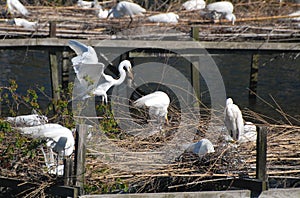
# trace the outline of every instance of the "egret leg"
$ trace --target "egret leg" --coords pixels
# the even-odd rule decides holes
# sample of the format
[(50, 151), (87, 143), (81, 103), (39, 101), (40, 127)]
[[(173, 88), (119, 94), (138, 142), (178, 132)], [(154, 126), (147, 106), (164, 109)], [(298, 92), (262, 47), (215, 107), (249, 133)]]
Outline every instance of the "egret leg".
[(108, 98), (107, 100), (107, 95), (105, 94), (104, 96), (105, 104), (107, 104)]
[(48, 169), (50, 168), (50, 165), (46, 154), (43, 148), (44, 147), (41, 147), (41, 151), (42, 151), (44, 157), (45, 163)]
[(54, 154), (52, 148), (48, 148), (49, 150), (50, 160), (51, 164), (54, 164), (55, 160), (54, 162)]
[(133, 18), (134, 17), (130, 16), (130, 21), (127, 27), (128, 29), (133, 21)]

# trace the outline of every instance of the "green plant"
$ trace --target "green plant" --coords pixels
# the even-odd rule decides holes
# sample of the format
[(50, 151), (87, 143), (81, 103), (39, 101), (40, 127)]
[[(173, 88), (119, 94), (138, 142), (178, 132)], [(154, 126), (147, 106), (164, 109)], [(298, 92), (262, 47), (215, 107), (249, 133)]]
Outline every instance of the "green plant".
[(108, 105), (99, 104), (101, 105), (96, 105), (97, 114), (100, 115), (101, 119), (100, 124), (101, 129), (108, 137), (112, 138), (116, 138), (119, 133), (120, 135), (120, 128), (119, 128), (117, 123), (113, 116), (113, 114)]

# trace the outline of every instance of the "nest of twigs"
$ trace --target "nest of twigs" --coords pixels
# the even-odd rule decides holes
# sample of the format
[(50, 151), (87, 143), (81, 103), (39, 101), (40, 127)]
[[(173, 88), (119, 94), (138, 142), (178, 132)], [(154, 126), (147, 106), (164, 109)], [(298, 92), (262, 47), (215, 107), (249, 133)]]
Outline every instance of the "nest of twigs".
[[(146, 159), (150, 165), (146, 168), (132, 168), (124, 169), (123, 166), (133, 167), (126, 161), (107, 161), (98, 153), (105, 152), (88, 146), (88, 151), (86, 160), (85, 189), (88, 194), (99, 193), (134, 192), (159, 192), (182, 191), (196, 190), (210, 190), (203, 184), (223, 178), (234, 177), (234, 178), (243, 177), (255, 178), (256, 148), (256, 142), (234, 144), (226, 142), (220, 132), (213, 133), (214, 138), (208, 134), (207, 122), (202, 121), (198, 127), (198, 134), (195, 134), (194, 141), (198, 141), (204, 137), (210, 138), (215, 146), (215, 152), (207, 154), (201, 157), (191, 153), (183, 152), (167, 164), (156, 161), (156, 159)], [(5, 128), (1, 130), (0, 158), (1, 172), (1, 177), (14, 178), (39, 185), (30, 195), (37, 196), (43, 195), (45, 189), (50, 185), (59, 183), (62, 179), (53, 175), (49, 175), (45, 166), (43, 156), (38, 148), (42, 143), (23, 136), (13, 131), (7, 132)], [(299, 149), (300, 145), (300, 127), (291, 125), (276, 125), (268, 123), (258, 114), (251, 111), (244, 112), (247, 118), (251, 115), (252, 119), (256, 118), (259, 126), (268, 126), (267, 169), (267, 173), (269, 177), (273, 176), (300, 177), (299, 163), (300, 155)], [(147, 153), (154, 149), (159, 149), (166, 143), (172, 139), (174, 132), (169, 135), (155, 134), (146, 138), (133, 138), (128, 135), (121, 138), (115, 137), (109, 137), (115, 144), (122, 147), (130, 150), (130, 152), (142, 152)], [(138, 166), (143, 155), (139, 155), (136, 159), (131, 158), (130, 163)], [(214, 189), (222, 189), (226, 190), (229, 187), (219, 186)], [(171, 130), (177, 130), (175, 124)], [(123, 154), (125, 158), (129, 156)], [(109, 156), (108, 152), (105, 156)], [(122, 167), (120, 163), (124, 163)]]
[[(152, 161), (150, 161), (152, 168), (148, 167), (144, 169), (134, 168), (123, 169), (124, 166), (132, 167), (132, 163), (138, 166), (143, 162), (138, 159), (130, 158), (130, 163), (127, 161), (119, 161), (118, 157), (113, 158), (117, 161), (111, 161), (103, 159), (102, 151), (96, 152), (94, 147), (90, 150), (87, 161), (86, 184), (97, 187), (94, 193), (109, 192), (162, 192), (195, 190), (194, 187), (197, 186), (196, 190), (212, 190), (206, 189), (205, 185), (200, 185), (207, 182), (212, 182), (221, 178), (226, 178), (230, 177), (239, 178), (255, 178), (256, 174), (256, 142), (251, 142), (234, 144), (226, 142), (219, 131), (212, 135), (204, 130), (208, 130), (203, 121), (199, 131), (200, 135), (195, 133), (194, 141), (197, 141), (206, 136), (212, 140), (215, 147), (215, 152), (207, 154), (201, 157), (191, 153), (183, 152), (168, 164)], [(275, 176), (298, 177), (300, 172), (299, 168), (300, 151), (299, 153), (300, 141), (300, 127), (289, 125), (276, 125), (268, 123), (258, 114), (248, 110), (245, 113), (253, 118), (260, 118), (260, 120), (256, 120), (257, 126), (265, 126), (268, 128), (267, 141), (267, 174), (271, 177)], [(154, 136), (145, 140), (131, 139), (113, 140), (113, 142), (135, 151), (149, 151), (154, 148), (164, 145), (168, 140), (164, 139), (161, 135)], [(221, 186), (214, 189), (228, 189), (228, 187)], [(104, 156), (120, 155), (123, 154), (117, 152), (114, 154)], [(128, 156), (123, 152), (124, 157), (132, 157), (132, 155)]]

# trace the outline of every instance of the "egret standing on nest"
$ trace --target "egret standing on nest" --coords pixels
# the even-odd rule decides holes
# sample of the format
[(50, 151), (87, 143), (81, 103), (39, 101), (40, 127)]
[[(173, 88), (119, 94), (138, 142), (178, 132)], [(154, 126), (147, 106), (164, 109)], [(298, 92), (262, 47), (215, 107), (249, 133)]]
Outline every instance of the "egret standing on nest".
[(151, 93), (140, 98), (133, 103), (135, 107), (141, 107), (145, 106), (149, 108), (149, 115), (157, 118), (157, 121), (159, 125), (159, 129), (161, 130), (162, 129), (162, 125), (164, 122), (165, 119), (167, 124), (168, 124), (168, 116), (167, 118), (168, 112), (168, 108), (170, 103), (170, 99), (168, 95), (165, 93), (161, 91), (156, 91), (152, 93)]
[(233, 104), (233, 100), (230, 98), (229, 97), (226, 101), (225, 114), (225, 124), (228, 131), (230, 135), (235, 141), (239, 140), (239, 136), (244, 133), (244, 122), (241, 111), (237, 105)]
[(44, 124), (36, 126), (28, 127), (17, 127), (17, 130), (21, 132), (22, 134), (31, 136), (32, 138), (41, 139), (45, 139), (47, 147), (49, 150), (49, 159), (44, 151), (43, 147), (41, 147), (45, 160), (46, 165), (49, 173), (54, 174), (63, 175), (63, 165), (58, 166), (58, 162), (55, 166), (54, 154), (53, 156), (53, 151), (58, 154), (57, 159), (57, 163), (60, 156), (61, 157), (66, 157), (70, 156), (73, 152), (75, 141), (71, 130), (65, 127), (58, 124)]
[(108, 19), (113, 13), (114, 18), (120, 18), (127, 15), (130, 16), (130, 22), (128, 26), (132, 23), (134, 14), (135, 15), (143, 15), (144, 11), (145, 12), (147, 11), (139, 5), (135, 3), (124, 1), (120, 1), (122, 2), (117, 3), (117, 5), (110, 10), (108, 14)]
[(27, 16), (29, 13), (25, 6), (18, 0), (7, 0), (7, 4), (8, 12), (11, 14), (21, 14), (25, 16)]
[(234, 14), (233, 15), (233, 10), (234, 8), (232, 3), (227, 1), (222, 1), (220, 2), (215, 2), (207, 5), (206, 8), (210, 13), (208, 13), (212, 15), (212, 19), (217, 20), (221, 20), (219, 19), (224, 18), (232, 22), (232, 25), (234, 25), (236, 18)]

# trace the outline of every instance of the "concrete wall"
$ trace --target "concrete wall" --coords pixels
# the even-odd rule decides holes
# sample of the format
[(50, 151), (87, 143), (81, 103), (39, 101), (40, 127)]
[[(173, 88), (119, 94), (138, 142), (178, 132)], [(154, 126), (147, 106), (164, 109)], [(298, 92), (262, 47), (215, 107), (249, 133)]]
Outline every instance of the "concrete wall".
[(250, 197), (250, 191), (248, 190), (235, 190), (233, 191), (216, 191), (196, 192), (187, 192), (167, 193), (150, 193), (130, 194), (113, 194), (93, 195), (89, 195), (79, 196), (82, 198), (220, 198), (245, 198)]
[(267, 191), (262, 192), (259, 198), (291, 198), (296, 198), (300, 197), (300, 188), (290, 188), (288, 189), (270, 189)]

